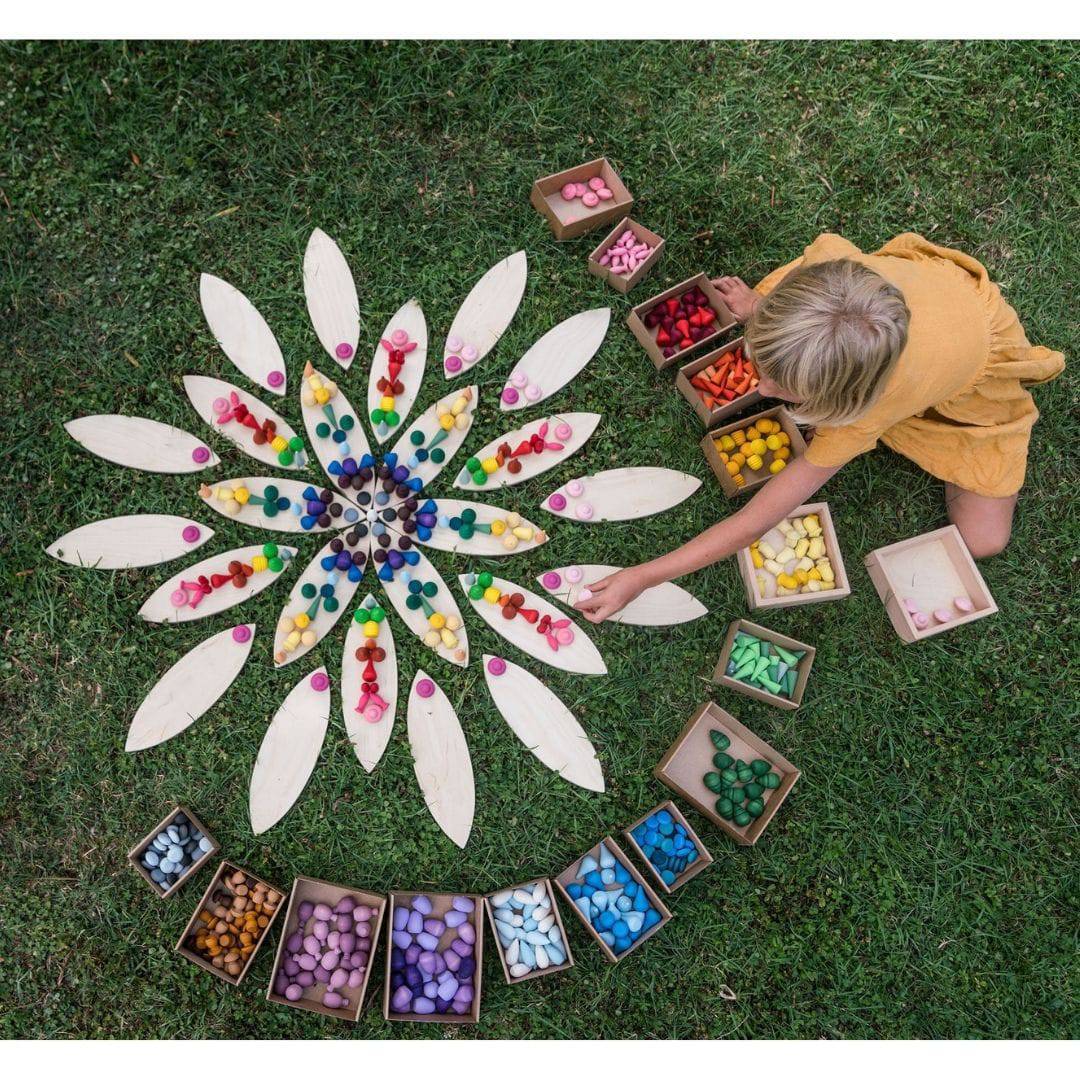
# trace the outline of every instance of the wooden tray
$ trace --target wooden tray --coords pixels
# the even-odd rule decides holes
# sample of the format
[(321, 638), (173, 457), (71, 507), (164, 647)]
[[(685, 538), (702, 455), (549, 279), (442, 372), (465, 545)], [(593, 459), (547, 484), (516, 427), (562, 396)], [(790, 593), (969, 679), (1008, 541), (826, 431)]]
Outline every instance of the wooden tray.
[[(135, 869), (148, 883), (159, 897), (163, 899), (171, 896), (181, 888), (202, 867), (204, 863), (220, 850), (220, 845), (213, 837), (199, 818), (185, 805), (179, 804), (149, 833), (129, 851), (127, 858)], [(211, 849), (200, 856), (188, 868), (168, 889), (163, 890), (140, 861), (140, 856), (145, 852), (157, 835), (173, 824), (173, 820), (180, 813), (185, 814), (191, 824), (211, 842)]]
[[(664, 239), (654, 232), (627, 216), (623, 218), (590, 254), (587, 263), (587, 268), (590, 273), (606, 282), (619, 292), (625, 294), (635, 287), (659, 260), (665, 245)], [(600, 260), (606, 250), (612, 246), (627, 228), (631, 230), (639, 241), (647, 243), (653, 249), (650, 255), (644, 260), (629, 274), (617, 274), (608, 267), (601, 265)]]
[[(736, 619), (730, 625), (711, 681), (760, 701), (783, 709), (794, 710), (800, 706), (816, 652), (815, 648), (747, 620)], [(726, 674), (726, 668), (732, 652), (736, 636), (740, 631), (777, 645), (789, 651), (802, 650), (805, 654), (798, 666), (798, 675), (791, 699), (743, 682)]]
[[(528, 882), (522, 882), (506, 888), (493, 891), (485, 896), (484, 901), (494, 941), (494, 948), (499, 958), (507, 983), (512, 985), (528, 981), (537, 977), (549, 975), (566, 970), (575, 965), (565, 928), (558, 905), (556, 892), (550, 878), (536, 878)], [(562, 965), (551, 965), (545, 969), (537, 969), (519, 977), (512, 976), (505, 959), (505, 953), (498, 934), (491, 897), (508, 890), (525, 889), (531, 890), (538, 881), (543, 881), (548, 891), (556, 924), (559, 928), (562, 935), (562, 942), (567, 959)]]
[[(659, 887), (667, 894), (671, 894), (714, 862), (713, 858), (695, 831), (672, 800), (664, 800), (622, 831), (629, 845), (649, 871)], [(633, 836), (633, 831), (648, 818), (662, 810), (667, 810), (671, 815), (685, 830), (698, 851), (698, 858), (684, 869), (671, 885), (667, 884)]]
[[(600, 158), (538, 179), (533, 183), (529, 202), (546, 218), (557, 242), (569, 240), (626, 215), (633, 204), (633, 197), (607, 158)], [(568, 202), (561, 197), (561, 189), (567, 182), (582, 182), (599, 175), (615, 196), (590, 209), (579, 199)]]
[[(634, 335), (653, 361), (656, 368), (661, 370), (682, 362), (703, 345), (716, 342), (719, 337), (737, 325), (737, 320), (726, 305), (706, 274), (699, 273), (635, 306), (628, 316), (627, 323)], [(696, 286), (705, 294), (717, 316), (717, 328), (686, 349), (676, 352), (671, 358), (665, 358), (661, 349), (656, 343), (656, 332), (645, 325), (644, 318), (658, 303), (671, 297), (679, 295)]]
[[(772, 479), (773, 475), (768, 469), (768, 465), (773, 459), (773, 452), (769, 451), (763, 461), (763, 467), (755, 473), (747, 468), (743, 474), (746, 481), (742, 487), (737, 486), (727, 470), (726, 465), (721, 459), (714, 441), (722, 436), (747, 427), (762, 418), (775, 419), (789, 437), (791, 454), (789, 464), (803, 455), (807, 445), (792, 416), (784, 406), (776, 406), (710, 431), (702, 438), (701, 447), (709, 466), (717, 477), (721, 488), (728, 497), (738, 497), (756, 489)], [(697, 395), (691, 386), (690, 391)]]
[(676, 374), (676, 387), (689, 403), (707, 430), (724, 420), (737, 415), (744, 410), (757, 405), (763, 400), (763, 395), (755, 388), (745, 393), (722, 406), (708, 408), (697, 389), (689, 382), (692, 377), (719, 360), (725, 355), (744, 344), (744, 338), (740, 337), (681, 366)]

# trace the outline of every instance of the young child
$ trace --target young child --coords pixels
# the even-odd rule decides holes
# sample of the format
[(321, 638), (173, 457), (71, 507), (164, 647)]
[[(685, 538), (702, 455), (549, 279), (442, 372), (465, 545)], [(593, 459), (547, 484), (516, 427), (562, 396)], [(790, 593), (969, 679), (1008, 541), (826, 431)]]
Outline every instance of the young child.
[(882, 442), (944, 482), (946, 510), (975, 558), (993, 556), (1007, 546), (1017, 494), (1023, 485), (1030, 431), (1039, 413), (1025, 386), (1052, 380), (1065, 368), (1063, 354), (1029, 344), (1016, 315), (976, 259), (908, 233), (867, 256), (839, 235), (822, 234), (795, 261), (771, 273), (752, 291), (739, 278), (725, 277), (714, 283), (728, 306), (745, 326), (745, 351), (759, 369), (761, 394), (789, 402), (796, 420), (817, 429), (806, 453), (768, 481), (741, 509), (674, 551), (591, 584), (592, 597), (575, 605), (592, 623), (608, 619), (648, 587), (683, 576), (730, 555), (759, 538), (808, 499), (846, 463)]

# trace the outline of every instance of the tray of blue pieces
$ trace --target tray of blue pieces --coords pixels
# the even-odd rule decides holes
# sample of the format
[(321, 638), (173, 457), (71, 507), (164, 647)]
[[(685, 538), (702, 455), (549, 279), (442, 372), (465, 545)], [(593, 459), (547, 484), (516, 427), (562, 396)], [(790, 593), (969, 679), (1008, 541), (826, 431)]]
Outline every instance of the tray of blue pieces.
[(623, 832), (627, 841), (656, 879), (661, 889), (668, 893), (672, 893), (713, 862), (713, 858), (690, 825), (674, 803), (668, 800), (655, 807)]

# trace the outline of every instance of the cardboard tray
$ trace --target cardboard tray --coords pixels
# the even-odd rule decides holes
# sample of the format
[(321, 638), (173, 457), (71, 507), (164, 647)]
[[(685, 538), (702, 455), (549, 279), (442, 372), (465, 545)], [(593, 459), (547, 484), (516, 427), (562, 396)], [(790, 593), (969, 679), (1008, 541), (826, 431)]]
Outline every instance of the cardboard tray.
[[(724, 493), (730, 498), (738, 497), (756, 489), (773, 478), (767, 467), (775, 457), (770, 450), (763, 459), (763, 466), (756, 474), (747, 468), (742, 471), (746, 482), (741, 488), (736, 485), (720, 456), (714, 440), (733, 431), (743, 429), (762, 418), (775, 419), (789, 437), (791, 453), (789, 463), (796, 460), (805, 453), (807, 445), (797, 425), (785, 406), (774, 406), (708, 432), (701, 440), (701, 448)], [(696, 391), (686, 383), (692, 393), (696, 396)], [(744, 398), (752, 396), (748, 393)]]
[[(605, 836), (602, 840), (577, 858), (555, 878), (555, 883), (577, 917), (600, 948), (606, 960), (612, 963), (617, 963), (629, 955), (670, 921), (671, 913), (632, 862), (610, 836)], [(645, 892), (650, 902), (661, 915), (661, 920), (638, 938), (629, 948), (619, 955), (615, 954), (576, 906), (566, 890), (567, 885), (576, 881), (576, 870), (582, 858), (589, 854), (598, 859), (601, 841), (616, 859), (622, 863), (633, 879)]]
[[(267, 1001), (340, 1019), (356, 1022), (364, 1006), (375, 961), (387, 901), (385, 896), (359, 889), (348, 888), (318, 879), (299, 876), (294, 881), (267, 989)], [(307, 899), (313, 903), (325, 902), (333, 907), (346, 895), (354, 896), (362, 903), (377, 909), (372, 923), (371, 948), (363, 982), (360, 987), (348, 990), (347, 994), (355, 1003), (355, 1007), (333, 1009), (314, 998), (302, 997), (294, 1002), (273, 991), (276, 974), (281, 964), (290, 927), (298, 905)], [(319, 986), (320, 998), (327, 988)], [(305, 994), (316, 988), (312, 987)]]
[(545, 969), (538, 969), (519, 977), (513, 977), (506, 962), (505, 955), (496, 927), (491, 897), (507, 889), (496, 889), (483, 898), (491, 928), (494, 944), (494, 949), (498, 956), (507, 983), (511, 985), (526, 982), (537, 977), (549, 975), (566, 970), (574, 966), (574, 962), (568, 938), (558, 905), (556, 892), (549, 878), (536, 878), (531, 881), (523, 882), (507, 887), (512, 890), (520, 889), (532, 889), (539, 880), (544, 882), (549, 894), (556, 924), (560, 930), (567, 960), (561, 965), (551, 965)]
[[(782, 709), (795, 710), (800, 706), (816, 652), (815, 648), (744, 619), (736, 619), (730, 625), (712, 679), (713, 683), (725, 686), (737, 692)], [(736, 636), (739, 631), (781, 646), (789, 651), (804, 650), (806, 654), (800, 662), (794, 692), (790, 699), (745, 683), (726, 674), (726, 668), (732, 652)]]
[[(587, 268), (589, 272), (609, 284), (620, 293), (627, 294), (655, 266), (661, 255), (666, 242), (660, 236), (627, 216), (620, 221), (588, 257)], [(640, 241), (647, 243), (653, 248), (652, 253), (629, 274), (618, 274), (601, 265), (599, 260), (606, 250), (611, 247), (626, 229), (630, 229)]]
[[(285, 891), (265, 881), (244, 868), (223, 859), (211, 882), (202, 896), (175, 947), (177, 953), (231, 985), (239, 985), (247, 975), (253, 962), (271, 933), (275, 923), (285, 906)], [(282, 899), (257, 941), (242, 970), (238, 976), (231, 976), (226, 972), (215, 967), (207, 960), (193, 950), (186, 947), (185, 942), (194, 929), (200, 912), (210, 903), (210, 899), (215, 889), (220, 885), (226, 874), (231, 874), (236, 871), (241, 871), (249, 878), (279, 893)]]
[[(473, 1024), (479, 1021), (481, 996), (485, 898), (480, 895), (461, 893), (446, 894), (423, 891), (391, 891), (386, 916), (385, 980), (383, 990), (383, 1018), (395, 1022), (429, 1022), (451, 1024)], [(461, 1015), (452, 1013), (438, 1014), (397, 1013), (390, 1010), (391, 960), (393, 924), (393, 914), (397, 903), (410, 901), (416, 895), (425, 895), (432, 901), (434, 917), (441, 917), (449, 910), (454, 896), (466, 896), (474, 901), (474, 909), (471, 919), (476, 935), (474, 955), (476, 965), (473, 983), (474, 995), (470, 1013)]]
[[(661, 370), (682, 362), (698, 349), (709, 343), (714, 343), (739, 323), (721, 298), (706, 274), (699, 273), (655, 295), (632, 309), (627, 319), (629, 328), (650, 357), (657, 369)], [(656, 304), (686, 291), (695, 285), (703, 291), (717, 315), (719, 326), (710, 334), (670, 358), (665, 358), (661, 349), (655, 342), (655, 332), (646, 327), (644, 318)]]
[(842, 599), (851, 594), (851, 589), (827, 502), (817, 502), (803, 505), (794, 509), (786, 518), (803, 517), (809, 514), (818, 514), (826, 544), (826, 552), (834, 572), (834, 588), (816, 593), (810, 592), (770, 598), (759, 597), (749, 548), (740, 549), (735, 556), (751, 610), (793, 606), (801, 604)]
[[(654, 770), (656, 778), (687, 800), (738, 844), (748, 846), (755, 844), (779, 809), (801, 774), (790, 762), (719, 706), (710, 701), (701, 706), (690, 719)], [(715, 810), (716, 795), (706, 788), (702, 779), (707, 772), (713, 771), (712, 758), (716, 751), (709, 737), (709, 730), (719, 727), (731, 740), (730, 756), (747, 760), (759, 757), (770, 761), (781, 778), (780, 787), (764, 792), (764, 813), (744, 828), (723, 819)]]
[[(695, 831), (673, 801), (667, 800), (660, 803), (622, 831), (628, 843), (639, 859), (647, 868), (659, 887), (667, 894), (671, 894), (714, 862), (713, 858)], [(633, 835), (633, 830), (659, 810), (667, 810), (671, 815), (685, 830), (698, 851), (698, 858), (681, 873), (670, 886), (663, 879), (660, 873), (645, 854)]]
[[(149, 833), (130, 850), (127, 856), (129, 862), (151, 887), (157, 896), (163, 899), (171, 896), (187, 883), (208, 860), (220, 850), (220, 846), (200, 819), (185, 805), (179, 804)], [(153, 881), (149, 871), (139, 861), (140, 857), (150, 845), (157, 835), (171, 825), (177, 814), (183, 812), (189, 820), (211, 843), (211, 850), (204, 853), (190, 865), (186, 872), (167, 889), (163, 890), (159, 884)]]
[[(633, 197), (607, 158), (600, 158), (535, 180), (531, 188), (530, 201), (536, 210), (546, 218), (556, 240), (562, 241), (573, 239), (591, 230), (627, 215), (633, 204)], [(561, 197), (561, 189), (567, 182), (584, 182), (597, 175), (601, 176), (615, 197), (589, 209), (578, 198), (569, 203)]]
[[(874, 550), (866, 556), (864, 563), (879, 596), (882, 600), (896, 633), (907, 643), (912, 643), (996, 613), (998, 608), (958, 529), (950, 526)], [(915, 599), (931, 620), (930, 625), (921, 630), (916, 627), (903, 604), (907, 598)], [(967, 595), (976, 608), (970, 613), (958, 613), (951, 602), (958, 595)], [(937, 623), (931, 615), (935, 607), (942, 607), (956, 614), (948, 623)]]
[(676, 387), (689, 403), (707, 430), (752, 406), (756, 406), (763, 400), (763, 396), (756, 387), (722, 406), (718, 406), (711, 409), (706, 406), (698, 390), (691, 384), (690, 379), (728, 353), (745, 344), (742, 336), (680, 367), (676, 375)]

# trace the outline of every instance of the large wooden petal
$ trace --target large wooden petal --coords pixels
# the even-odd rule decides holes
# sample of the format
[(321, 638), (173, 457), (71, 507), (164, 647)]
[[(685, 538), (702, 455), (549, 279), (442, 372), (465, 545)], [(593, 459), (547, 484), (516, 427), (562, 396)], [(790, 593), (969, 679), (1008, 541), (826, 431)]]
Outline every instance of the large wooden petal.
[(492, 585), (503, 594), (520, 593), (524, 598), (524, 608), (538, 611), (540, 618), (547, 614), (553, 622), (567, 620), (574, 639), (568, 645), (559, 645), (557, 650), (551, 647), (546, 636), (537, 631), (538, 622), (530, 623), (520, 616), (510, 619), (504, 618), (502, 607), (485, 599), (473, 600), (468, 594), (475, 575), (461, 574), (458, 579), (472, 607), (494, 631), (527, 654), (553, 667), (570, 672), (589, 675), (606, 675), (608, 670), (603, 658), (591, 640), (579, 626), (547, 601), (512, 582), (495, 577)]
[(567, 519), (591, 523), (632, 520), (663, 512), (681, 503), (700, 487), (701, 481), (697, 478), (671, 469), (651, 467), (633, 467), (609, 470), (570, 481), (542, 501), (542, 508)]
[(144, 750), (164, 742), (185, 730), (213, 706), (237, 678), (249, 655), (254, 641), (254, 624), (241, 624), (224, 630), (200, 643), (190, 650), (163, 675), (143, 700), (130, 725), (125, 746), (127, 752)]
[(603, 772), (594, 747), (577, 720), (561, 700), (540, 680), (522, 668), (508, 661), (485, 654), (483, 658), (484, 676), (495, 705), (516, 736), (543, 764), (569, 782), (592, 791), (603, 792), (605, 788)]
[(475, 809), (475, 788), (470, 754), (457, 716), (444, 691), (420, 668), (414, 677), (407, 708), (408, 735), (417, 779), (430, 813), (443, 832), (460, 848), (464, 848), (470, 835)]
[[(471, 430), (473, 415), (478, 403), (478, 387), (474, 384), (447, 394), (423, 413), (401, 436), (393, 446), (391, 453), (397, 456), (397, 464), (407, 467), (411, 478), (420, 478), (425, 488), (441, 473), (461, 447)], [(447, 433), (440, 426), (440, 413), (460, 407), (458, 419)], [(417, 450), (430, 448), (434, 444), (445, 456), (439, 463), (430, 456), (422, 462), (415, 457)], [(423, 435), (423, 442), (418, 446), (413, 441), (414, 432)], [(462, 416), (468, 419), (463, 422), (459, 421)]]
[[(445, 365), (447, 356), (455, 355), (464, 360), (461, 371), (471, 369), (490, 352), (512, 320), (521, 302), (527, 280), (527, 259), (524, 251), (518, 251), (490, 268), (474, 286), (455, 316), (444, 346), (444, 374), (449, 380), (461, 373), (449, 371)], [(462, 350), (470, 346), (477, 351), (471, 361), (461, 356)]]
[(342, 368), (348, 369), (355, 355), (359, 339), (359, 305), (354, 281), (346, 259), (333, 239), (320, 229), (315, 229), (312, 233), (305, 252), (303, 272), (305, 294), (309, 315), (316, 333), (324, 349)]
[[(642, 626), (669, 626), (691, 621), (708, 614), (708, 609), (688, 591), (670, 581), (647, 589), (616, 614), (609, 617), (610, 621)], [(575, 566), (560, 567), (540, 575), (536, 580), (550, 594), (569, 607), (574, 607), (584, 589), (623, 568), (602, 564), (582, 564)], [(556, 583), (552, 575), (559, 579)]]
[[(456, 619), (459, 624), (458, 628), (452, 631), (457, 640), (456, 644), (448, 646), (441, 641), (438, 645), (429, 646), (440, 658), (462, 667), (468, 664), (469, 648), (467, 634), (460, 610), (452, 593), (429, 560), (414, 548), (418, 560), (416, 565), (406, 568), (408, 575), (422, 583), (433, 581), (439, 587), (436, 595), (430, 602), (434, 609), (451, 620)], [(408, 579), (403, 571), (398, 571), (391, 582), (379, 577), (387, 596), (405, 625), (422, 641), (431, 629), (427, 616), (422, 609), (410, 610), (406, 603), (408, 595)]]
[(500, 402), (501, 411), (515, 411), (536, 405), (555, 394), (570, 382), (588, 363), (599, 349), (605, 337), (610, 323), (611, 309), (606, 307), (583, 311), (561, 322), (542, 336), (520, 359), (508, 377)]
[[(412, 535), (413, 541), (438, 550), (478, 556), (499, 557), (531, 551), (547, 541), (548, 535), (527, 519), (486, 503), (438, 497), (427, 501), (434, 505), (438, 523), (429, 529), (421, 526)], [(463, 539), (458, 531), (449, 526), (449, 521), (459, 517), (464, 509), (475, 512), (477, 524), (490, 526), (494, 522), (506, 523), (507, 531), (500, 537), (489, 532), (475, 531), (471, 537)], [(504, 541), (508, 535), (513, 536), (513, 528), (532, 531), (532, 538), (514, 536), (515, 546), (507, 547)], [(421, 505), (421, 513), (427, 509), (427, 502)]]
[(267, 443), (258, 444), (254, 442), (254, 430), (235, 419), (220, 424), (213, 403), (219, 400), (229, 401), (233, 393), (260, 425), (269, 420), (275, 424), (276, 433), (286, 439), (293, 439), (296, 433), (274, 410), (254, 396), (227, 382), (209, 376), (187, 375), (183, 380), (185, 390), (193, 406), (203, 420), (215, 430), (231, 441), (244, 453), (266, 465), (276, 468), (300, 469), (306, 463), (304, 451), (297, 452), (294, 461), (288, 466), (280, 464), (277, 452)]
[(109, 518), (86, 524), (63, 535), (46, 548), (47, 554), (70, 565), (105, 570), (129, 569), (164, 563), (196, 550), (214, 536), (213, 530), (190, 519), (171, 515), (140, 514)]
[(405, 392), (394, 397), (394, 411), (398, 413), (399, 423), (391, 427), (384, 422), (376, 423), (371, 421), (376, 441), (381, 443), (394, 434), (405, 421), (419, 392), (425, 370), (428, 345), (427, 322), (418, 300), (410, 299), (397, 312), (387, 324), (375, 349), (369, 376), (367, 400), (369, 420), (373, 411), (378, 408), (384, 395), (378, 388), (378, 381), (388, 375), (389, 353), (382, 343), (391, 341), (395, 332), (404, 332), (409, 337), (405, 347), (410, 343), (416, 346), (407, 353), (399, 378)]
[[(305, 367), (300, 394), (302, 416), (309, 441), (323, 469), (337, 488), (343, 471), (358, 467), (365, 457), (370, 458), (370, 446), (360, 417), (338, 385), (309, 363)], [(328, 392), (331, 396), (327, 402), (320, 404), (315, 397), (316, 390)], [(340, 431), (345, 435), (344, 441), (336, 441), (334, 435)], [(342, 424), (348, 425), (350, 418), (353, 426), (345, 428)], [(328, 427), (328, 434), (319, 434)]]
[(118, 465), (150, 472), (176, 474), (197, 472), (219, 464), (219, 459), (202, 440), (180, 429), (152, 419), (114, 414), (87, 415), (68, 422), (64, 426), (70, 436), (87, 450), (99, 457)]
[[(320, 533), (332, 528), (336, 530), (359, 519), (360, 509), (340, 494), (336, 493), (329, 507), (338, 506), (341, 512), (333, 516), (329, 525), (320, 525), (316, 517), (308, 513), (308, 500), (304, 494), (310, 490), (317, 495), (325, 490), (323, 485), (313, 485), (305, 481), (270, 477), (242, 477), (199, 486), (199, 495), (205, 504), (223, 516), (246, 525), (286, 533)], [(267, 496), (268, 489), (279, 498), (289, 499), (290, 507), (284, 510), (275, 509), (271, 515), (266, 510), (271, 501)], [(238, 489), (249, 492), (248, 502), (239, 503), (232, 496)]]
[[(377, 697), (386, 704), (384, 708), (362, 689), (362, 672), (367, 664), (357, 659), (356, 653), (367, 640), (364, 630), (365, 623), (351, 620), (344, 647), (341, 690), (344, 722), (350, 741), (363, 768), (370, 773), (380, 761), (388, 743), (394, 724), (398, 695), (398, 668), (393, 634), (388, 616), (377, 624), (379, 634), (373, 639), (385, 653), (384, 659), (374, 664), (378, 686)], [(369, 609), (376, 605), (370, 593), (357, 610)]]
[(564, 413), (541, 418), (501, 435), (470, 456), (482, 462), (486, 459), (496, 457), (498, 448), (505, 443), (513, 451), (536, 435), (543, 437), (546, 443), (561, 446), (558, 450), (546, 449), (540, 453), (528, 453), (513, 459), (520, 462), (522, 468), (516, 474), (509, 471), (505, 464), (487, 476), (484, 485), (477, 485), (467, 470), (462, 469), (454, 483), (455, 488), (475, 492), (516, 485), (543, 474), (565, 461), (580, 449), (594, 432), (602, 417), (595, 413)]
[(205, 318), (221, 349), (237, 368), (260, 388), (280, 396), (286, 392), (286, 367), (280, 348), (268, 324), (248, 298), (231, 284), (215, 276), (203, 273), (200, 278), (200, 299)]
[(252, 773), (249, 796), (249, 814), (253, 831), (257, 836), (274, 826), (292, 807), (304, 789), (316, 765), (328, 725), (330, 710), (329, 678), (323, 666), (305, 676), (295, 685), (279, 708), (265, 734)]
[[(220, 613), (241, 603), (273, 584), (288, 568), (296, 550), (280, 546), (279, 554), (286, 556), (281, 571), (275, 571), (269, 568), (255, 573), (239, 588), (228, 582), (206, 594), (192, 607), (190, 601), (198, 594), (193, 590), (184, 588), (184, 583), (196, 582), (201, 575), (209, 579), (214, 574), (227, 574), (228, 563), (235, 560), (250, 567), (254, 558), (263, 553), (263, 545), (252, 545), (212, 556), (175, 574), (152, 594), (139, 610), (140, 617), (149, 622), (182, 623), (196, 620)], [(182, 591), (188, 592), (189, 602), (181, 607), (173, 606), (173, 596)]]

